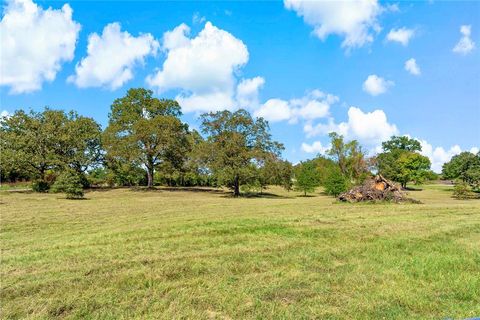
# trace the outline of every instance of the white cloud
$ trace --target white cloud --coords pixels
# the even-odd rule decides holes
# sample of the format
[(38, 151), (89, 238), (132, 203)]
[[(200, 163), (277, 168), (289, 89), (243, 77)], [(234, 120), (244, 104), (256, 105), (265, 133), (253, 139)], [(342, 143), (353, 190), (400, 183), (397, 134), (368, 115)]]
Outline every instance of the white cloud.
[(470, 150), (471, 153), (477, 154), (480, 150), (478, 147), (472, 147)]
[(10, 113), (8, 111), (4, 110), (2, 110), (0, 114), (0, 119), (7, 118), (11, 117), (10, 116)]
[(471, 26), (469, 25), (463, 25), (460, 27), (460, 31), (462, 35), (462, 37), (453, 49), (453, 52), (465, 55), (469, 53), (474, 50), (475, 46), (475, 44), (471, 38)]
[(405, 62), (405, 70), (412, 74), (413, 75), (417, 75), (417, 76), (421, 74), (421, 71), (414, 58), (411, 58)]
[(199, 12), (196, 12), (193, 14), (192, 21), (194, 24), (200, 24), (206, 21), (206, 19), (203, 15), (202, 17)]
[(313, 144), (302, 143), (301, 147), (302, 151), (306, 152), (307, 153), (324, 154), (329, 148), (330, 147), (324, 147), (319, 140), (312, 143)]
[(388, 89), (390, 87), (394, 85), (394, 81), (386, 80), (378, 76), (373, 74), (374, 75), (369, 75), (363, 84), (363, 90), (373, 96), (376, 96), (385, 93)]
[(342, 47), (349, 48), (360, 47), (373, 41), (372, 30), (378, 32), (380, 28), (377, 22), (377, 17), (383, 10), (377, 0), (336, 1), (287, 0), (284, 0), (284, 4), (287, 9), (295, 11), (298, 16), (302, 16), (305, 22), (314, 28), (314, 34), (323, 41), (331, 34), (337, 34), (344, 37)]
[(143, 64), (146, 56), (151, 55), (155, 55), (159, 47), (159, 43), (155, 40), (151, 34), (145, 34), (135, 37), (126, 32), (121, 32), (121, 25), (118, 23), (111, 23), (104, 27), (102, 35), (95, 33), (90, 34), (88, 38), (87, 55), (76, 65), (75, 74), (69, 77), (67, 81), (73, 83), (80, 88), (93, 87), (107, 87), (113, 90), (119, 88), (125, 83), (133, 78), (133, 70), (136, 65)]
[(421, 154), (428, 157), (431, 162), (431, 168), (434, 172), (441, 173), (443, 164), (449, 161), (453, 156), (458, 154), (462, 152), (461, 148), (457, 145), (452, 146), (449, 150), (445, 150), (443, 147), (439, 147), (433, 148), (434, 147), (425, 140), (417, 139), (420, 141), (422, 149)]
[(403, 45), (403, 46), (407, 46), (410, 40), (414, 35), (414, 31), (413, 29), (409, 29), (402, 27), (403, 28), (395, 29), (391, 29), (389, 33), (387, 35), (387, 40), (397, 42)]
[(336, 132), (344, 136), (347, 140), (355, 139), (365, 145), (375, 147), (392, 136), (398, 134), (398, 129), (394, 124), (390, 124), (383, 110), (375, 110), (371, 112), (364, 112), (360, 109), (356, 107), (350, 107), (348, 111), (348, 121), (335, 124), (333, 118), (329, 118), (328, 122), (325, 124), (320, 123), (315, 126), (308, 124), (304, 126), (304, 131), (307, 135), (309, 137), (320, 135), (325, 135), (331, 132)]
[(236, 95), (236, 99), (239, 107), (246, 108), (250, 108), (257, 107), (259, 104), (258, 97), (260, 88), (264, 85), (265, 79), (259, 76), (249, 79), (243, 79), (237, 86)]
[(275, 99), (270, 99), (254, 112), (255, 116), (260, 116), (272, 122), (287, 120), (291, 123), (295, 123), (300, 119), (310, 121), (329, 116), (329, 112), (330, 106), (338, 101), (338, 97), (323, 92), (319, 90), (312, 90), (314, 91), (307, 92), (305, 96), (289, 100)]
[(288, 102), (284, 100), (278, 99), (270, 99), (262, 105), (260, 109), (256, 110), (254, 114), (257, 117), (262, 117), (271, 122), (283, 121), (286, 120), (291, 119), (292, 115), (292, 111)]
[(4, 15), (0, 23), (0, 45), (1, 49), (0, 66), (0, 85), (10, 87), (10, 92), (15, 94), (35, 91), (41, 89), (43, 81), (53, 81), (60, 70), (62, 63), (70, 61), (74, 58), (74, 52), (78, 35), (80, 28), (80, 24), (72, 20), (72, 8), (67, 4), (57, 10), (50, 8), (45, 10), (38, 6), (30, 0), (10, 0), (3, 11)]
[[(249, 54), (245, 44), (226, 31), (220, 29), (207, 22), (203, 30), (194, 38), (188, 37), (189, 28), (182, 25), (165, 34), (163, 46), (167, 53), (167, 57), (163, 64), (162, 69), (147, 77), (147, 82), (150, 86), (156, 87), (160, 93), (173, 89), (178, 89), (182, 91), (176, 98), (182, 106), (184, 112), (221, 110), (226, 109), (232, 109), (236, 107), (235, 94), (237, 79), (235, 72), (248, 62)], [(210, 100), (217, 97), (219, 100)]]

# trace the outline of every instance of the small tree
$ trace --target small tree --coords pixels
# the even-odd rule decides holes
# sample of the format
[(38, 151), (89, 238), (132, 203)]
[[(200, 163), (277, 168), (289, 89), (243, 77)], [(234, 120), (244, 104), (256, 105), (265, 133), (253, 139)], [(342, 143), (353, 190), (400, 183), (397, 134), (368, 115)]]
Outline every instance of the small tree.
[(67, 199), (80, 199), (84, 196), (82, 180), (78, 173), (71, 169), (67, 169), (59, 175), (52, 187), (52, 192), (64, 192)]
[(320, 186), (320, 177), (319, 173), (316, 168), (315, 164), (309, 161), (310, 162), (302, 162), (298, 168), (295, 177), (296, 178), (295, 185), (295, 189), (304, 193), (304, 196), (306, 196), (307, 192), (314, 192), (316, 187)]
[(326, 193), (335, 197), (346, 191), (348, 187), (347, 182), (345, 178), (342, 174), (340, 170), (336, 169), (331, 171), (330, 172), (327, 176), (324, 184)]
[(453, 193), (453, 197), (457, 199), (466, 199), (475, 198), (475, 194), (471, 190), (468, 184), (462, 181), (457, 181), (459, 182), (455, 184)]

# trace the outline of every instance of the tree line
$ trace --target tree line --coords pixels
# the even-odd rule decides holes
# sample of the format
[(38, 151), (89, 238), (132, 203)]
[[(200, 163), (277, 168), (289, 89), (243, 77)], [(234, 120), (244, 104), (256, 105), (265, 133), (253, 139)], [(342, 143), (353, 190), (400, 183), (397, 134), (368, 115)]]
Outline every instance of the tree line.
[[(2, 181), (29, 180), (35, 191), (44, 192), (49, 190), (65, 192), (71, 197), (83, 197), (83, 188), (95, 185), (122, 186), (144, 185), (150, 188), (156, 185), (181, 186), (224, 186), (230, 188), (236, 197), (242, 192), (263, 192), (268, 185), (279, 185), (288, 190), (294, 188), (306, 194), (323, 185), (327, 193), (337, 195), (353, 185), (361, 183), (375, 172), (400, 183), (405, 187), (408, 182), (420, 183), (435, 176), (430, 169), (430, 160), (420, 154), (421, 148), (419, 141), (405, 137), (394, 137), (382, 144), (383, 152), (370, 158), (356, 140), (345, 141), (343, 136), (334, 133), (330, 133), (331, 147), (325, 155), (294, 165), (280, 157), (284, 145), (272, 139), (268, 122), (261, 118), (253, 118), (247, 110), (210, 112), (201, 115), (200, 131), (194, 130), (181, 121), (181, 107), (175, 100), (155, 98), (150, 90), (138, 88), (128, 90), (125, 96), (113, 101), (105, 130), (94, 120), (76, 113), (49, 109), (39, 112), (18, 110), (12, 116), (1, 118), (0, 135), (1, 150), (0, 157)], [(457, 179), (456, 175), (469, 182), (478, 180), (475, 169), (465, 172), (448, 168), (447, 177)]]

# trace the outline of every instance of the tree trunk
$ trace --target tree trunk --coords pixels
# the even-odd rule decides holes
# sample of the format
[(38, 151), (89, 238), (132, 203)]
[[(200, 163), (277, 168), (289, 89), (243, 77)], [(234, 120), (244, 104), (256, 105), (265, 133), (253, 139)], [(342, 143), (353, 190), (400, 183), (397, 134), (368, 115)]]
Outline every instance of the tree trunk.
[(153, 159), (148, 159), (148, 163), (146, 164), (147, 172), (147, 187), (149, 188), (153, 188), (154, 169)]
[(240, 195), (239, 186), (239, 177), (237, 176), (235, 176), (234, 181), (234, 197), (238, 197)]

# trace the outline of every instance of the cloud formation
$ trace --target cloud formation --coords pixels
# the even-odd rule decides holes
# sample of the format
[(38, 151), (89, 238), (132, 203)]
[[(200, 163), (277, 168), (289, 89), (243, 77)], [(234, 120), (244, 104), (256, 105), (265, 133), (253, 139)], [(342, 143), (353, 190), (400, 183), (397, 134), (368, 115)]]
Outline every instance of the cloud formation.
[(215, 27), (211, 22), (207, 22), (203, 30), (195, 37), (189, 37), (190, 28), (183, 23), (173, 30), (165, 33), (162, 47), (166, 52), (167, 56), (161, 69), (155, 73), (148, 76), (146, 80), (149, 85), (156, 88), (160, 92), (176, 89), (181, 91), (176, 98), (185, 112), (202, 112), (236, 108), (237, 104), (235, 100), (237, 79), (236, 72), (248, 62), (249, 54), (245, 44), (228, 32)]
[(321, 154), (325, 154), (329, 147), (324, 147), (320, 141), (316, 141), (311, 144), (306, 143), (302, 143), (301, 147), (302, 151), (306, 152), (307, 153)]
[(40, 90), (44, 81), (50, 82), (54, 80), (63, 63), (73, 60), (76, 43), (81, 26), (72, 19), (72, 9), (67, 3), (59, 10), (49, 8), (45, 10), (29, 0), (10, 0), (4, 8), (4, 15), (0, 23), (0, 45), (1, 49), (0, 62), (0, 85), (10, 87), (10, 93), (17, 94)]
[(90, 34), (88, 38), (87, 56), (82, 59), (76, 66), (75, 71), (75, 75), (69, 76), (68, 81), (73, 83), (80, 88), (93, 87), (107, 87), (114, 90), (120, 87), (125, 83), (133, 78), (133, 70), (135, 66), (143, 64), (146, 56), (151, 55), (155, 55), (159, 48), (159, 43), (155, 40), (151, 34), (144, 34), (137, 37), (132, 36), (126, 31), (122, 32), (120, 23), (112, 23), (105, 26), (101, 35), (94, 33)]
[(254, 113), (255, 116), (262, 117), (271, 122), (283, 121), (287, 120), (291, 123), (295, 123), (301, 120), (310, 121), (321, 118), (328, 117), (330, 106), (340, 100), (334, 95), (325, 93), (319, 90), (313, 90), (308, 92), (302, 97), (289, 100), (277, 99), (276, 98), (270, 99), (260, 106)]
[(314, 28), (313, 32), (319, 39), (324, 40), (331, 34), (336, 34), (344, 37), (341, 47), (348, 48), (360, 47), (373, 41), (373, 34), (379, 31), (380, 27), (377, 21), (377, 17), (383, 10), (377, 0), (337, 1), (288, 0), (284, 0), (284, 4), (287, 9), (295, 11), (297, 15), (302, 17), (306, 23)]
[(421, 74), (421, 71), (414, 58), (411, 58), (405, 62), (405, 70), (409, 72), (410, 74), (415, 75), (417, 76)]
[(321, 123), (314, 126), (307, 123), (304, 127), (304, 131), (308, 137), (311, 137), (321, 135), (325, 135), (331, 132), (336, 132), (344, 136), (349, 140), (354, 139), (367, 146), (372, 147), (376, 147), (383, 141), (387, 140), (393, 135), (398, 134), (398, 128), (393, 124), (389, 123), (386, 115), (383, 110), (375, 110), (371, 112), (363, 112), (360, 108), (354, 107), (350, 107), (348, 111), (348, 121), (336, 124), (333, 118), (329, 118), (327, 123)]
[(373, 75), (369, 75), (363, 84), (363, 90), (373, 96), (376, 96), (384, 93), (387, 92), (388, 88), (392, 87), (394, 85), (394, 81), (386, 80), (374, 74)]
[(458, 42), (453, 49), (453, 52), (460, 54), (465, 55), (473, 51), (475, 47), (475, 44), (471, 38), (471, 26), (469, 25), (462, 25), (460, 28), (460, 32), (462, 35), (461, 39)]
[(403, 45), (403, 46), (407, 46), (410, 40), (414, 35), (414, 30), (403, 27), (402, 28), (396, 29), (391, 29), (386, 38), (388, 41), (397, 42)]

